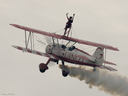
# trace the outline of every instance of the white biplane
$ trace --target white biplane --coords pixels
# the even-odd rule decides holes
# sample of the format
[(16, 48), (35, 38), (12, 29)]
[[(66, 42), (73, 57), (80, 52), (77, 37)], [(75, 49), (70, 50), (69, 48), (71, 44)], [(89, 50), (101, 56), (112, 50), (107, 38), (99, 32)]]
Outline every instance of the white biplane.
[[(111, 67), (104, 65), (103, 63), (112, 65), (116, 65), (116, 64), (104, 60), (104, 49), (114, 50), (115, 51), (119, 51), (118, 49), (112, 46), (98, 43), (82, 40), (74, 38), (68, 36), (60, 35), (53, 33), (51, 33), (35, 29), (19, 25), (15, 24), (9, 24), (20, 29), (25, 30), (25, 43), (26, 47), (25, 48), (18, 46), (11, 46), (22, 51), (38, 55), (47, 57), (49, 58), (47, 62), (46, 63), (42, 63), (39, 65), (39, 69), (42, 73), (46, 71), (48, 69), (48, 65), (50, 61), (56, 62), (58, 65), (59, 60), (63, 62), (62, 63), (64, 66), (65, 62), (68, 62), (74, 64), (90, 66), (93, 67), (93, 71), (96, 71), (96, 67), (103, 69), (107, 69), (111, 71), (117, 71), (117, 70)], [(53, 43), (46, 46), (46, 51), (45, 53), (34, 50), (30, 48), (28, 48), (28, 44), (32, 37), (31, 34), (34, 33), (35, 33), (48, 36), (52, 38)], [(87, 45), (97, 47), (97, 48), (93, 54), (94, 55), (91, 55), (86, 52), (82, 50), (77, 48), (74, 45), (77, 43), (83, 44)], [(69, 71), (62, 70), (62, 74), (65, 78), (69, 73)], [(66, 40), (69, 42), (66, 44), (59, 44), (59, 42), (60, 38), (62, 40)], [(70, 42), (74, 42), (73, 44), (69, 46), (68, 43)], [(29, 32), (29, 36), (27, 38), (26, 33), (27, 32)], [(54, 40), (55, 37), (57, 40), (58, 41), (56, 44)]]

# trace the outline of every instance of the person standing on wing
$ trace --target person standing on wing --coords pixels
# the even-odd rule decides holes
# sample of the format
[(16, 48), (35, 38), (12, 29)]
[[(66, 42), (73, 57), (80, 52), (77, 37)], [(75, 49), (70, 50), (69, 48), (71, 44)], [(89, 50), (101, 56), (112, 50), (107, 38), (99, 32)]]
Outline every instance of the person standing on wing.
[(67, 22), (65, 27), (64, 30), (65, 28), (64, 37), (67, 33), (67, 29), (69, 28), (68, 35), (70, 31), (70, 29), (71, 29), (74, 18), (75, 14), (74, 13), (72, 18), (72, 16), (68, 17), (68, 13), (67, 12), (66, 16), (68, 20), (68, 22)]

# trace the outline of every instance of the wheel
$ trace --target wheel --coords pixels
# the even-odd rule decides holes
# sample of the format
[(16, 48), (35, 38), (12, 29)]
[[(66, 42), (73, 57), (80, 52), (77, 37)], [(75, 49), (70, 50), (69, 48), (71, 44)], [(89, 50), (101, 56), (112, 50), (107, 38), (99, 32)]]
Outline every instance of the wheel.
[(93, 72), (96, 72), (96, 69), (94, 67)]
[(63, 70), (62, 71), (62, 75), (65, 77), (67, 77), (69, 73), (70, 72), (67, 72)]
[(59, 61), (60, 60), (54, 60), (54, 63), (55, 61), (58, 65)]
[(62, 65), (64, 65), (64, 61), (62, 61)]
[(39, 69), (41, 73), (43, 73), (47, 70), (44, 69)]
[(39, 70), (42, 74), (43, 73), (48, 69), (48, 66), (46, 64), (42, 63), (40, 64), (39, 65)]

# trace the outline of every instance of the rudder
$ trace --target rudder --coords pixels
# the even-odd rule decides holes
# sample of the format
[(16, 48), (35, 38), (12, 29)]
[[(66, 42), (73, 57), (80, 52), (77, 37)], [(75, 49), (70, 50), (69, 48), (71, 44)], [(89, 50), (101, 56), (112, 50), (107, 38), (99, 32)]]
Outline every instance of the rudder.
[(100, 46), (100, 47), (97, 48), (93, 55), (93, 57), (97, 58), (96, 59), (96, 64), (98, 65), (102, 65), (104, 60), (104, 48)]

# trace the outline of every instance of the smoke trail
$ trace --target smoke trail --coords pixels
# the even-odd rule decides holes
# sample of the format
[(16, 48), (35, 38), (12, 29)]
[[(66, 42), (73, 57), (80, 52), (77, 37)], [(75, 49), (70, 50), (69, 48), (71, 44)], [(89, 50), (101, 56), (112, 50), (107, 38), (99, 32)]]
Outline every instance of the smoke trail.
[[(76, 78), (77, 78), (81, 81), (83, 81), (84, 80), (86, 84), (89, 84), (89, 87), (92, 88), (92, 86), (95, 86), (99, 88), (99, 90), (102, 90), (112, 95), (124, 96), (128, 96), (128, 79), (125, 77), (115, 74), (111, 73), (107, 71), (98, 70), (95, 72), (91, 71), (93, 70), (88, 70), (84, 67), (80, 66), (82, 67), (70, 67), (66, 66), (66, 68), (70, 70), (69, 76)], [(65, 66), (61, 65), (59, 67), (64, 70), (65, 70)]]

